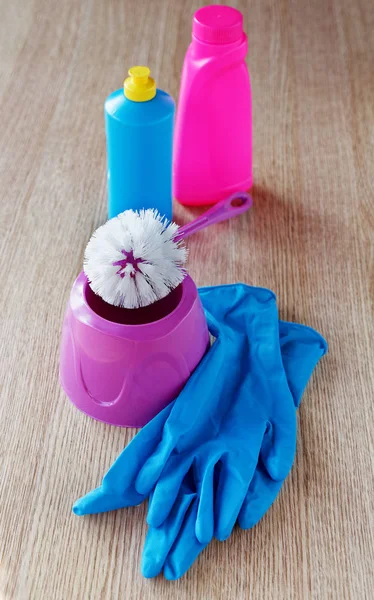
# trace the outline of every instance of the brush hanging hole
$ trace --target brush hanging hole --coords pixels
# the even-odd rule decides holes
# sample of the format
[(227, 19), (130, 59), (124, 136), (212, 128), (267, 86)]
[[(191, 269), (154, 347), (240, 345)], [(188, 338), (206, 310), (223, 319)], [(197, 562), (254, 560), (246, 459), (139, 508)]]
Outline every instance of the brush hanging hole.
[(242, 206), (248, 202), (248, 198), (244, 196), (239, 196), (235, 197), (231, 200), (230, 205), (233, 208), (237, 208)]

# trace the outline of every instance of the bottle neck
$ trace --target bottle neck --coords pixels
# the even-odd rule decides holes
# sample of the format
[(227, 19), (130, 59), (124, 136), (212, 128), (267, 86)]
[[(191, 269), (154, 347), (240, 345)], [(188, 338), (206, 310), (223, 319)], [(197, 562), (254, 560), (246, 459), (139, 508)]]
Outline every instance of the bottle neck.
[(211, 57), (223, 55), (231, 51), (235, 48), (245, 47), (245, 55), (247, 51), (247, 36), (243, 33), (242, 38), (236, 41), (231, 43), (221, 44), (214, 44), (201, 41), (196, 36), (192, 35), (192, 41), (190, 47), (190, 51), (193, 58), (198, 59), (210, 58)]

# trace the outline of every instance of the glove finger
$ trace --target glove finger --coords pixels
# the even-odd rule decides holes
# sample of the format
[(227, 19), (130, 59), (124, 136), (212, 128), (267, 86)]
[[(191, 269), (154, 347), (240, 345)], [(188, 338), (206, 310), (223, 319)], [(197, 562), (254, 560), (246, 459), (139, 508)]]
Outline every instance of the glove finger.
[(135, 487), (138, 492), (147, 496), (149, 495), (155, 486), (174, 448), (173, 440), (168, 439), (167, 442), (165, 436), (163, 438), (156, 448), (154, 452), (145, 462), (137, 476), (135, 482)]
[(214, 515), (215, 513), (215, 530), (214, 535), (220, 541), (226, 540), (231, 534), (248, 490), (249, 485), (254, 473), (256, 464), (254, 461), (248, 461), (246, 466), (239, 469), (234, 467), (227, 460), (223, 463), (216, 494)]
[(193, 491), (191, 487), (182, 486), (171, 512), (166, 521), (158, 528), (150, 527), (147, 534), (143, 551), (141, 569), (143, 576), (147, 578), (156, 577), (161, 571), (169, 553), (180, 531), (186, 514), (192, 502), (196, 496), (196, 492)]
[(191, 504), (188, 510), (178, 536), (165, 562), (164, 569), (164, 575), (167, 580), (175, 580), (184, 575), (191, 566), (197, 557), (207, 544), (201, 544), (196, 537), (195, 533), (195, 529), (198, 507), (198, 503), (195, 498)]
[(145, 498), (144, 494), (139, 494), (135, 489), (134, 482), (136, 475), (146, 458), (156, 445), (161, 437), (163, 426), (173, 406), (169, 405), (162, 411), (136, 435), (115, 461), (104, 477), (101, 486), (93, 490), (75, 502), (72, 510), (77, 515), (94, 514), (140, 504)]
[(198, 510), (195, 531), (198, 541), (202, 544), (206, 544), (210, 542), (214, 533), (214, 474), (217, 461), (221, 457), (209, 457), (209, 462), (205, 461), (196, 466), (196, 477), (198, 481), (197, 485), (198, 495)]
[(223, 541), (229, 537), (235, 524), (243, 502), (246, 495), (257, 465), (265, 433), (266, 424), (256, 419), (252, 419), (247, 428), (247, 436), (246, 450), (241, 452), (233, 451), (226, 454), (222, 460), (222, 466), (217, 488), (215, 500), (215, 536), (218, 540)]
[(148, 525), (152, 527), (160, 527), (167, 518), (172, 509), (182, 485), (183, 480), (190, 467), (193, 460), (193, 456), (188, 456), (184, 459), (179, 455), (174, 455), (169, 461), (163, 471), (159, 480), (156, 485), (150, 501), (147, 518)]
[(163, 428), (172, 408), (172, 403), (161, 411), (158, 415), (142, 428), (120, 454), (104, 477), (102, 484), (106, 489), (115, 491), (119, 494), (131, 486), (135, 489), (135, 478), (146, 461), (148, 456), (152, 454), (157, 445), (161, 441)]
[(224, 484), (219, 485), (215, 505), (215, 528), (214, 535), (220, 541), (226, 540), (230, 535), (235, 524), (248, 489), (248, 481), (243, 479), (240, 474), (232, 470), (227, 470), (223, 469)]
[(93, 514), (100, 513), (136, 505), (140, 504), (145, 498), (144, 496), (140, 495), (134, 490), (130, 488), (122, 494), (117, 494), (110, 491), (106, 491), (102, 486), (100, 486), (76, 501), (72, 509), (74, 514), (81, 516), (89, 514)]
[(249, 529), (255, 526), (261, 519), (274, 502), (284, 481), (275, 481), (269, 477), (262, 465), (259, 463), (253, 478), (239, 515), (238, 520), (239, 526), (243, 529)]
[(265, 434), (261, 450), (261, 458), (266, 469), (270, 477), (275, 481), (284, 480), (288, 474), (293, 464), (296, 448), (296, 411), (292, 402), (284, 406), (282, 415), (278, 414), (274, 423), (268, 425), (267, 431)]
[(177, 412), (180, 401), (180, 396), (172, 403), (173, 405), (169, 412), (168, 417), (163, 423), (162, 436), (154, 451), (144, 463), (137, 476), (135, 482), (135, 488), (141, 494), (148, 496), (155, 486), (171, 454), (175, 448), (179, 440), (180, 434), (173, 409), (176, 404)]
[(327, 343), (321, 335), (316, 331), (304, 325), (279, 321), (279, 331), (282, 360), (290, 390), (296, 407), (299, 406), (303, 392), (311, 376), (313, 371), (319, 360), (327, 351)]

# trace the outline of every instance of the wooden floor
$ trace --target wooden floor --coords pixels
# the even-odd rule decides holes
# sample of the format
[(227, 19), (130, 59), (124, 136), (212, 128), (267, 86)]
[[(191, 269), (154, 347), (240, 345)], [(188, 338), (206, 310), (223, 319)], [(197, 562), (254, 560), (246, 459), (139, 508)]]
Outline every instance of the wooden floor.
[[(189, 271), (199, 285), (241, 281), (271, 288), (277, 293), (281, 317), (312, 325), (326, 336), (331, 350), (315, 372), (300, 409), (297, 460), (278, 500), (254, 531), (236, 531), (226, 543), (212, 543), (184, 578), (175, 583), (141, 578), (140, 559), (145, 532), (144, 507), (81, 519), (71, 515), (74, 500), (100, 482), (102, 475), (135, 432), (106, 426), (79, 413), (66, 399), (58, 383), (59, 342), (64, 309), (72, 283), (82, 266), (82, 253), (92, 231), (106, 219), (105, 143), (103, 125), (103, 102), (107, 94), (121, 85), (127, 70), (133, 64), (149, 64), (159, 85), (177, 97), (182, 62), (190, 37), (190, 19), (199, 2), (179, 0), (32, 0), (0, 1), (0, 97), (1, 246), (0, 557), (0, 600), (94, 600), (99, 599), (156, 600), (362, 600), (373, 598), (374, 576), (373, 392), (374, 386), (373, 320), (374, 168), (374, 8), (372, 0), (275, 0), (231, 2), (244, 12), (249, 41), (248, 63), (252, 77), (254, 126), (254, 210), (244, 217), (198, 234), (190, 240)], [(175, 205), (175, 214), (180, 223), (193, 218), (192, 212)]]

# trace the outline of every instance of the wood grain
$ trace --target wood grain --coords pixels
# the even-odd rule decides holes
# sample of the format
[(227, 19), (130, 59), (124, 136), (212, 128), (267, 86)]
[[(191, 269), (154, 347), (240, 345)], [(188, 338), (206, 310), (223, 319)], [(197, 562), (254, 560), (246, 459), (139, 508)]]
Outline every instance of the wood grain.
[[(229, 600), (359, 600), (373, 598), (374, 575), (373, 394), (374, 384), (373, 321), (374, 161), (374, 6), (371, 0), (296, 0), (232, 1), (244, 12), (249, 41), (248, 63), (253, 84), (255, 206), (250, 215), (198, 234), (190, 240), (190, 272), (199, 285), (241, 281), (269, 287), (277, 293), (282, 317), (309, 324), (325, 334), (331, 350), (315, 373), (300, 408), (297, 461), (277, 501), (254, 531), (236, 531), (226, 543), (213, 542), (181, 581), (143, 580), (139, 568), (145, 530), (144, 507), (79, 520), (70, 513), (74, 500), (100, 482), (101, 476), (135, 432), (106, 426), (81, 415), (66, 399), (58, 384), (58, 359), (61, 324), (70, 286), (81, 267), (83, 250), (93, 229), (106, 219), (106, 192), (103, 102), (107, 94), (120, 85), (129, 65), (148, 63), (160, 86), (177, 97), (181, 67), (190, 36), (190, 18), (199, 3), (168, 0), (80, 0), (18, 0), (11, 2), (0, 0), (0, 69), (1, 274), (0, 531), (0, 600), (118, 599)], [(193, 217), (193, 212), (176, 205), (176, 216), (182, 223)]]

